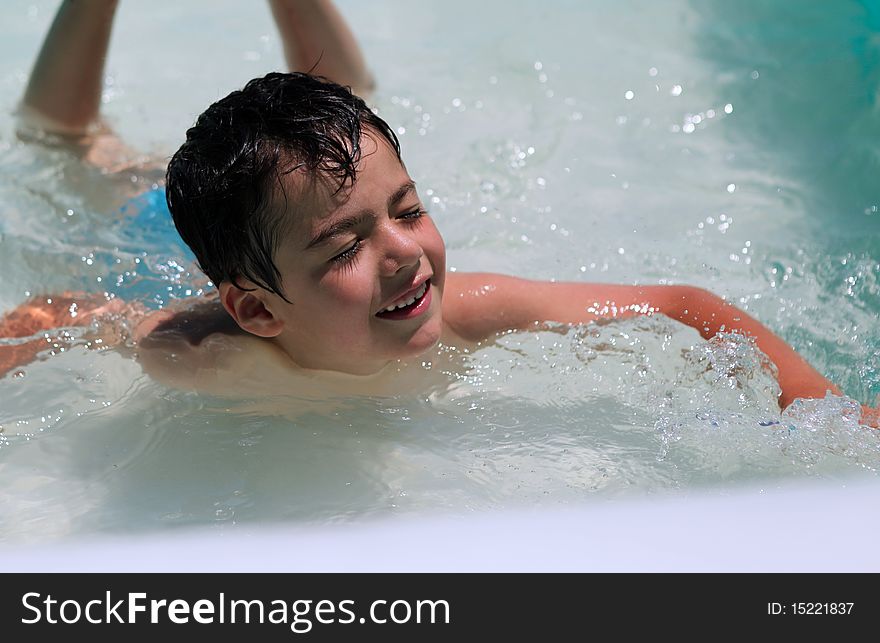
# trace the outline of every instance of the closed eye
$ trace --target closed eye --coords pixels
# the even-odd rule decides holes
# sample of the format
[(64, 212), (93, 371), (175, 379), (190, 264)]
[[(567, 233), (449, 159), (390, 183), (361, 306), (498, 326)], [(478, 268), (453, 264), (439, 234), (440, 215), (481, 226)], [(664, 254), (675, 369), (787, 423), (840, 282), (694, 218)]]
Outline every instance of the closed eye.
[[(360, 250), (363, 243), (362, 239), (358, 238), (347, 248), (330, 259), (331, 262), (339, 264), (347, 264), (353, 261), (353, 260)], [(426, 210), (421, 206), (406, 212), (397, 217), (400, 220), (407, 221), (414, 224), (420, 222), (421, 218), (428, 214)]]
[(420, 206), (413, 210), (404, 213), (398, 217), (398, 219), (411, 220), (417, 220), (427, 214), (426, 210)]
[(343, 264), (352, 261), (359, 251), (363, 241), (360, 239), (356, 239), (354, 243), (345, 250), (331, 258), (331, 262)]

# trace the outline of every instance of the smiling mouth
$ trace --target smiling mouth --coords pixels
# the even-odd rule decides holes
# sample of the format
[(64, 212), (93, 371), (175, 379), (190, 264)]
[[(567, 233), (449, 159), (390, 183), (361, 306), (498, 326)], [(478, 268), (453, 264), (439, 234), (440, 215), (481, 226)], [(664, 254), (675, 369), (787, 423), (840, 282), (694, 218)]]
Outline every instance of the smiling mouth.
[(421, 314), (427, 307), (431, 300), (430, 278), (407, 299), (399, 303), (385, 309), (376, 314), (377, 317), (384, 319), (407, 319)]

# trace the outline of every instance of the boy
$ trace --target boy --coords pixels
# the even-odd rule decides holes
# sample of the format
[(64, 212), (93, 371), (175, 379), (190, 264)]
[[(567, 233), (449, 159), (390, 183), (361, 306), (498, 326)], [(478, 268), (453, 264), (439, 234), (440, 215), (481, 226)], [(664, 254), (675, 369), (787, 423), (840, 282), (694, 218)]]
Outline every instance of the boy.
[[(210, 392), (260, 396), (274, 393), (373, 394), (399, 390), (414, 379), (406, 361), (424, 354), (439, 341), (455, 345), (473, 343), (506, 330), (531, 328), (543, 322), (586, 323), (605, 317), (661, 313), (697, 329), (706, 339), (722, 331), (750, 334), (778, 369), (782, 408), (798, 398), (842, 393), (778, 337), (751, 317), (709, 292), (686, 286), (628, 286), (580, 283), (547, 283), (494, 274), (446, 273), (444, 245), (400, 157), (399, 144), (391, 128), (346, 87), (304, 73), (272, 74), (256, 79), (206, 109), (167, 168), (167, 199), (176, 227), (220, 295), (182, 309), (147, 313), (115, 301), (70, 298), (48, 305), (36, 300), (7, 315), (0, 324), (0, 335), (24, 337), (45, 328), (88, 323), (105, 312), (126, 313), (133, 319), (133, 338), (141, 365), (152, 375), (171, 384)], [(6, 371), (32, 356), (17, 345), (18, 354), (6, 360)], [(864, 406), (863, 421), (877, 427), (877, 412)], [(360, 82), (367, 78), (362, 66), (350, 75)], [(64, 312), (76, 304), (76, 318)]]

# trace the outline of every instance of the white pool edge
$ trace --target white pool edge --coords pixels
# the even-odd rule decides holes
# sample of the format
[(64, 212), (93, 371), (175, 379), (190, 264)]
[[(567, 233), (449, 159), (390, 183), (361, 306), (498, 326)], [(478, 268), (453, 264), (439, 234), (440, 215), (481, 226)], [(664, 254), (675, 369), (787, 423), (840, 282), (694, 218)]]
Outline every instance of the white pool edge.
[(460, 516), (403, 517), (314, 527), (238, 525), (233, 527), (168, 531), (137, 537), (105, 537), (41, 546), (5, 546), (0, 554), (0, 572), (582, 572), (880, 572), (880, 552), (872, 543), (880, 528), (880, 481), (862, 480), (801, 484), (772, 489), (752, 487), (590, 502), (580, 507), (508, 511)]

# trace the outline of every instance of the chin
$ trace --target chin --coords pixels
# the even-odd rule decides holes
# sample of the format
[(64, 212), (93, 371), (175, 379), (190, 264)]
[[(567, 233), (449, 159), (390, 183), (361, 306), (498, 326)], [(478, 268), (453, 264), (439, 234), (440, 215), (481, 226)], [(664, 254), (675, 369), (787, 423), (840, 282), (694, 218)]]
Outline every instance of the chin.
[(400, 357), (414, 357), (422, 354), (434, 347), (439, 342), (442, 331), (442, 321), (438, 315), (420, 327), (410, 339), (406, 346), (405, 354)]

